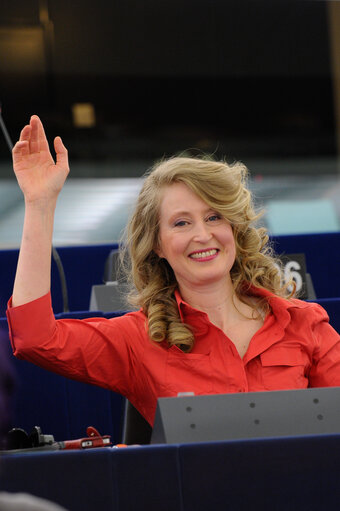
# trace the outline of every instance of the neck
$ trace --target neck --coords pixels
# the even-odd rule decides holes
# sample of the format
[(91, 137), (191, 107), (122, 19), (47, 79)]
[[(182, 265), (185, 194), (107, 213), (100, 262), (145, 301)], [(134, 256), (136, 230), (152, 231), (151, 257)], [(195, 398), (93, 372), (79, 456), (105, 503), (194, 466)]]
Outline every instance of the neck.
[(207, 314), (211, 322), (223, 329), (228, 325), (240, 320), (249, 319), (253, 318), (253, 308), (245, 304), (236, 296), (230, 278), (229, 280), (216, 283), (215, 285), (204, 288), (192, 288), (181, 285), (179, 289), (183, 300), (193, 307)]
[(208, 313), (213, 310), (225, 308), (225, 306), (232, 306), (234, 291), (232, 284), (231, 279), (227, 279), (208, 286), (201, 286), (197, 287), (184, 284), (179, 285), (180, 293), (184, 301), (193, 307)]

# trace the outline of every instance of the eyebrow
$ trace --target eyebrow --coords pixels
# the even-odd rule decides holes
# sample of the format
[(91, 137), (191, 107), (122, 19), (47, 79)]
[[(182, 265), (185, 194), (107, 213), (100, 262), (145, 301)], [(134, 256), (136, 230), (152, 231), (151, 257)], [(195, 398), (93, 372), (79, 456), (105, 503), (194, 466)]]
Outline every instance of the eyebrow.
[[(174, 212), (169, 218), (169, 220), (172, 220), (178, 216), (184, 216), (189, 215), (189, 217), (192, 213), (190, 211), (181, 210)], [(212, 208), (208, 207), (204, 212), (204, 214), (206, 214), (210, 212), (214, 212), (218, 213)]]

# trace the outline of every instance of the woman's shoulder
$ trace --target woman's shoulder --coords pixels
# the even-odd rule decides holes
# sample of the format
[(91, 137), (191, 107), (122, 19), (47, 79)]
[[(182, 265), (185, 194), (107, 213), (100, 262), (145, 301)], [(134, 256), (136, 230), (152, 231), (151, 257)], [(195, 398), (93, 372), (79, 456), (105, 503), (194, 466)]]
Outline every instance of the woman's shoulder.
[(117, 312), (119, 313), (113, 315), (109, 319), (109, 321), (115, 321), (115, 322), (124, 324), (125, 323), (136, 324), (140, 324), (140, 321), (141, 322), (145, 323), (146, 319), (146, 317), (142, 309), (137, 310), (124, 312)]
[(254, 288), (253, 290), (257, 299), (266, 301), (272, 310), (281, 311), (286, 311), (291, 314), (307, 315), (318, 320), (329, 320), (328, 315), (325, 309), (319, 304), (315, 302), (303, 300), (299, 298), (293, 297), (289, 298), (275, 294), (269, 290)]
[(323, 319), (327, 320), (329, 319), (327, 311), (319, 304), (317, 302), (307, 301), (296, 298), (292, 298), (287, 301), (290, 303), (290, 308), (298, 309), (301, 313), (305, 312), (312, 316), (316, 319), (323, 320)]

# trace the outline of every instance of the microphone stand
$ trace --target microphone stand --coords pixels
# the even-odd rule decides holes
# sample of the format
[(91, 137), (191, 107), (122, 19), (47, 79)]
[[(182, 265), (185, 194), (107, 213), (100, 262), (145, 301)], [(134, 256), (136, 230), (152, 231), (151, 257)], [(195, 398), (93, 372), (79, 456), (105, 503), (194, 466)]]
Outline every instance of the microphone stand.
[[(52, 244), (52, 256), (57, 268), (61, 287), (63, 303), (63, 312), (69, 312), (68, 295), (67, 284), (64, 270), (62, 262), (60, 257), (55, 247)], [(9, 149), (11, 154), (14, 146), (3, 119), (2, 114), (2, 108), (0, 102), (0, 126)]]

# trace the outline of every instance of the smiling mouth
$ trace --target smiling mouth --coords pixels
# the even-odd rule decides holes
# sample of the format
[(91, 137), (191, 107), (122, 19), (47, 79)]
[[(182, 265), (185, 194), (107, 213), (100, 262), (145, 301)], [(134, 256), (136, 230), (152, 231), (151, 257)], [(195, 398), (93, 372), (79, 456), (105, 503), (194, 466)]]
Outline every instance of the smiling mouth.
[(214, 257), (218, 252), (218, 250), (216, 249), (212, 249), (208, 250), (199, 252), (195, 252), (189, 255), (190, 258), (195, 259), (209, 259)]

